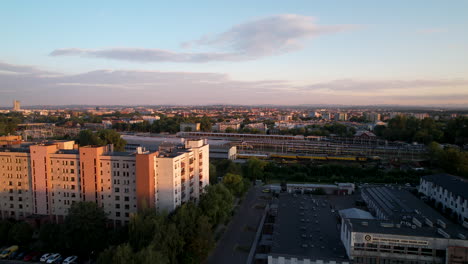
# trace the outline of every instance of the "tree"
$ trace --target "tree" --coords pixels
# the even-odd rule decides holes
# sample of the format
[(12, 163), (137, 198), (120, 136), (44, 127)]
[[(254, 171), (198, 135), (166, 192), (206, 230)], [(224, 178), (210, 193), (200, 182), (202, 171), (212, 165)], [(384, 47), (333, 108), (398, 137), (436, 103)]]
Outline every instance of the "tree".
[(0, 220), (0, 244), (6, 244), (10, 241), (8, 241), (9, 236), (9, 232), (12, 227), (13, 224), (11, 222), (4, 220)]
[(65, 219), (64, 226), (64, 230), (66, 238), (67, 248), (72, 248), (82, 255), (88, 254), (92, 251), (101, 251), (106, 244), (106, 237), (107, 233), (106, 224), (107, 220), (106, 215), (102, 208), (93, 202), (79, 202), (74, 204), (70, 207), (68, 215)]
[(41, 241), (44, 250), (56, 251), (60, 251), (64, 249), (64, 243), (65, 239), (62, 225), (53, 224), (51, 223), (47, 223), (42, 225), (39, 231), (39, 241)]
[(90, 130), (81, 130), (79, 134), (78, 135), (78, 141), (80, 145), (81, 146), (85, 146), (92, 145), (99, 146), (103, 145), (103, 143), (101, 139), (95, 133)]
[(138, 251), (146, 247), (152, 242), (154, 238), (154, 234), (158, 228), (164, 228), (166, 224), (165, 219), (166, 216), (158, 213), (152, 209), (147, 209), (135, 215), (130, 219), (129, 226), (129, 242), (132, 247), (137, 251)]
[(210, 185), (206, 188), (206, 192), (201, 195), (199, 205), (203, 214), (209, 218), (211, 225), (215, 226), (224, 221), (228, 219), (232, 211), (233, 205), (233, 196), (229, 190), (222, 184), (217, 184), (215, 185)]
[(210, 162), (209, 167), (209, 183), (211, 184), (213, 184), (217, 183), (217, 175), (216, 166), (214, 164)]
[(17, 222), (19, 223), (15, 223), (10, 231), (10, 235), (12, 242), (21, 246), (25, 246), (29, 244), (29, 243), (32, 239), (33, 231), (32, 227), (27, 223), (25, 222)]
[(241, 176), (237, 174), (227, 173), (223, 178), (223, 183), (226, 187), (232, 194), (236, 196), (240, 196), (243, 194), (244, 190), (244, 182), (242, 176)]
[[(188, 249), (191, 254), (192, 258), (192, 263), (203, 263), (210, 251), (214, 246), (214, 239), (211, 225), (207, 216), (201, 216), (196, 220), (196, 225), (195, 234), (192, 239), (188, 246)], [(185, 263), (190, 263), (188, 262), (182, 262)]]
[(113, 144), (116, 151), (124, 151), (125, 146), (127, 143), (123, 138), (122, 140), (121, 135), (114, 130), (108, 129), (104, 129), (99, 131), (98, 132), (98, 137), (102, 140), (102, 144), (105, 145), (109, 144)]
[(264, 169), (267, 164), (265, 161), (260, 160), (256, 158), (251, 158), (253, 159), (249, 159), (247, 163), (247, 178), (248, 176), (251, 180), (255, 180), (260, 179), (265, 180), (264, 177)]

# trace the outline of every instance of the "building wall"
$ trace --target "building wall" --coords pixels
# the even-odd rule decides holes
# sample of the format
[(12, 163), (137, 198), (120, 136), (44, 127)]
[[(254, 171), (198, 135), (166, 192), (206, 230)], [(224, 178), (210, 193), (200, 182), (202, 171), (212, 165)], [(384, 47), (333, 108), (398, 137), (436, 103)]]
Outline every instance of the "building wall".
[(30, 147), (30, 152), (32, 167), (32, 189), (33, 195), (34, 209), (33, 213), (40, 215), (50, 215), (51, 213), (49, 201), (50, 197), (51, 187), (51, 169), (50, 154), (55, 153), (58, 149), (58, 145), (35, 145)]
[(162, 154), (158, 152), (148, 153), (117, 153), (109, 152), (110, 147), (95, 147), (91, 146), (83, 147), (78, 150), (60, 150), (60, 146), (70, 149), (71, 145), (61, 143), (44, 145), (40, 144), (31, 146), (29, 153), (24, 152), (0, 152), (0, 210), (2, 219), (13, 218), (20, 219), (32, 214), (49, 216), (57, 222), (63, 221), (73, 203), (80, 201), (94, 202), (103, 207), (109, 218), (117, 225), (127, 223), (130, 216), (138, 211), (148, 207), (170, 212), (183, 202), (198, 200), (200, 192), (209, 182), (209, 147), (204, 140), (189, 140), (185, 148), (177, 148), (175, 153)]
[(72, 204), (81, 200), (79, 165), (79, 155), (65, 154), (50, 154), (51, 178), (50, 176), (51, 186), (51, 193), (50, 198), (51, 214), (55, 216), (57, 221), (61, 222), (68, 213), (68, 211)]
[(157, 209), (161, 211), (173, 211), (177, 206), (181, 204), (181, 176), (181, 166), (180, 161), (183, 155), (181, 155), (174, 157), (156, 157), (156, 175), (158, 187)]
[(32, 193), (30, 189), (31, 182), (29, 181), (30, 167), (30, 159), (28, 153), (24, 153), (4, 152), (6, 153), (0, 153), (0, 213), (1, 218), (8, 218), (6, 217), (17, 219), (31, 215), (33, 211), (33, 206)]
[(425, 180), (421, 178), (419, 189), (419, 191), (425, 195), (433, 199), (438, 203), (442, 204), (443, 208), (449, 208), (455, 213), (459, 216), (459, 219), (468, 222), (468, 200), (463, 198), (464, 197), (454, 195), (450, 190), (445, 189), (441, 186), (437, 186), (431, 182)]

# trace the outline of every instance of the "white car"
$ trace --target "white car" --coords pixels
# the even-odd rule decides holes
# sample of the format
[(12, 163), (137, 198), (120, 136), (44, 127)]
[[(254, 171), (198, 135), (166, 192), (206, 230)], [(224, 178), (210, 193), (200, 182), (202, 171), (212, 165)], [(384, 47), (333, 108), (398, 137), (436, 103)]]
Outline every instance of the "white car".
[(70, 256), (65, 259), (64, 260), (62, 263), (63, 264), (71, 264), (76, 263), (76, 262), (78, 258), (77, 256)]
[(51, 253), (47, 253), (43, 255), (42, 255), (40, 259), (40, 262), (46, 262), (48, 258), (52, 255)]
[(61, 255), (57, 253), (56, 254), (52, 254), (51, 257), (50, 255), (46, 262), (47, 263), (55, 263), (60, 257), (61, 259)]

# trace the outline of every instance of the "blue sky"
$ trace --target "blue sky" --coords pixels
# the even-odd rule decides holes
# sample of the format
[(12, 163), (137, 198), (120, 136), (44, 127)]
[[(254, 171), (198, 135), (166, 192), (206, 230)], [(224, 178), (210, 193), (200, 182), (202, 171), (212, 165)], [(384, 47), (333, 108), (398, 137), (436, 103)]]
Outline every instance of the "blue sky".
[(303, 1), (27, 1), (11, 1), (3, 3), (0, 12), (0, 36), (0, 106), (10, 105), (13, 99), (20, 99), (25, 105), (82, 103), (97, 104), (207, 104), (215, 103), (278, 104), (334, 103), (341, 104), (463, 104), (468, 102), (468, 1)]

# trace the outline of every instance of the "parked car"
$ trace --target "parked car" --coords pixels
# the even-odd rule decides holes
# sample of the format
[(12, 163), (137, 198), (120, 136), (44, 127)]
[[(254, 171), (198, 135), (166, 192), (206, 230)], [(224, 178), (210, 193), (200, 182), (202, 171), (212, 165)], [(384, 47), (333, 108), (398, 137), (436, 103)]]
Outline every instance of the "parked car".
[(15, 259), (19, 252), (17, 251), (15, 251), (11, 253), (8, 257), (8, 259), (13, 260)]
[(78, 257), (76, 256), (70, 256), (66, 258), (65, 259), (62, 263), (63, 264), (73, 264), (77, 263), (78, 259)]
[(44, 253), (40, 259), (40, 262), (46, 262), (48, 258), (53, 254), (51, 253), (45, 253), (45, 255)]
[(19, 251), (15, 258), (15, 260), (22, 260), (26, 254), (28, 252), (24, 251)]
[(46, 263), (51, 264), (56, 263), (61, 257), (62, 256), (58, 253), (57, 253), (50, 255), (48, 259), (47, 258)]
[(40, 252), (31, 252), (27, 254), (23, 257), (23, 261), (33, 261), (33, 258), (36, 257), (40, 256)]
[(12, 246), (11, 246), (3, 250), (0, 254), (0, 259), (5, 259), (9, 257), (12, 253), (17, 251), (19, 248), (18, 246), (14, 245)]

